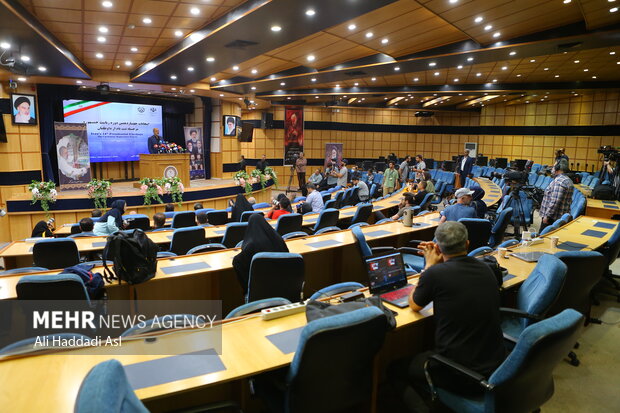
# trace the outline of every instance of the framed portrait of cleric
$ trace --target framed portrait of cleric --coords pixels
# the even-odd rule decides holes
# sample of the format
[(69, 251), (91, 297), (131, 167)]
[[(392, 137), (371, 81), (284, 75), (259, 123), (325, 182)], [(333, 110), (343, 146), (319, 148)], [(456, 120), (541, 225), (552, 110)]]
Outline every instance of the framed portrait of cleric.
[(36, 102), (36, 95), (20, 94), (11, 94), (11, 115), (13, 125), (37, 125)]
[(230, 115), (225, 115), (224, 118), (223, 132), (224, 136), (236, 136), (237, 134), (238, 119), (236, 116)]

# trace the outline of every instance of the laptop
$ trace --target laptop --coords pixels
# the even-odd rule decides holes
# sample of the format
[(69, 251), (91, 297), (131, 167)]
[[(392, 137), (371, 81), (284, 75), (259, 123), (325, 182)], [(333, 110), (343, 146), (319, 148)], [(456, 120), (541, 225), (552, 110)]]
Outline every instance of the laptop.
[(403, 309), (408, 306), (408, 298), (410, 291), (415, 287), (408, 283), (404, 263), (400, 251), (388, 254), (376, 256), (366, 259), (366, 263), (369, 279), (369, 290), (372, 295), (378, 295), (382, 300)]
[(547, 252), (541, 251), (535, 251), (531, 252), (516, 252), (509, 255), (511, 255), (524, 261), (529, 262), (537, 262), (540, 258), (540, 257), (546, 253)]

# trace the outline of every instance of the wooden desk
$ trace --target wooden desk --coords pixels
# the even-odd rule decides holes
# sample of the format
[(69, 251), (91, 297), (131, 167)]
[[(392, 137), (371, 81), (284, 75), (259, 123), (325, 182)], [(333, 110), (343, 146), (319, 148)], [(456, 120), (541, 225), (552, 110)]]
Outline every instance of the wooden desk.
[(610, 219), (612, 216), (620, 214), (620, 201), (606, 201), (589, 198), (587, 199), (586, 214), (588, 216)]
[(491, 206), (502, 201), (502, 191), (500, 187), (495, 183), (487, 178), (474, 178), (474, 182), (475, 180), (485, 192), (483, 200), (487, 205), (487, 206)]

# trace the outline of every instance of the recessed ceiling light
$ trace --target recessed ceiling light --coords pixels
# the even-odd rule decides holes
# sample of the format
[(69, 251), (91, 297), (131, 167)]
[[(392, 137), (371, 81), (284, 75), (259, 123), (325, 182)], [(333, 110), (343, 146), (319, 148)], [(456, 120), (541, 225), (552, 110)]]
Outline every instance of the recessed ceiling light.
[(124, 62), (125, 66), (131, 66), (132, 64), (133, 63), (129, 60), (127, 60)]
[(482, 73), (476, 73), (477, 78), (478, 77), (482, 76)]
[(436, 66), (436, 63), (435, 62), (431, 62), (430, 61), (429, 66), (432, 67)]
[(251, 72), (253, 74), (257, 74), (258, 70), (257, 72), (257, 69), (252, 69)]
[(484, 28), (485, 31), (490, 31), (493, 27), (493, 26), (489, 24), (490, 25), (486, 25)]
[(351, 31), (356, 29), (356, 25), (354, 24), (349, 24), (348, 26), (348, 30), (350, 30)]
[(108, 33), (109, 31), (109, 29), (108, 28), (104, 26), (100, 26), (98, 29), (99, 32), (102, 33)]
[(187, 70), (191, 72), (194, 71), (194, 67), (190, 66), (186, 68), (188, 69)]
[(0, 48), (4, 49), (5, 50), (10, 49), (11, 46), (10, 43), (6, 42), (2, 42), (1, 44), (0, 42)]
[(584, 72), (588, 72), (590, 70), (586, 68), (587, 69), (583, 69)]
[(101, 59), (105, 56), (101, 53), (96, 53), (95, 56), (96, 58)]
[(614, 51), (609, 52), (610, 55), (614, 55), (617, 53)]
[(25, 62), (29, 62), (31, 60), (29, 56), (25, 55), (22, 55), (21, 58), (21, 60)]
[(559, 78), (559, 75), (557, 74), (553, 77), (558, 78)]
[(307, 61), (311, 62), (315, 60), (315, 56), (313, 55), (308, 55), (307, 57)]
[(372, 77), (371, 80), (372, 81), (376, 81), (376, 77)]
[(499, 32), (495, 32), (493, 35), (494, 38), (496, 38), (500, 37), (501, 33)]
[(175, 36), (177, 37), (181, 37), (183, 36), (183, 32), (180, 30), (176, 30), (174, 33)]
[(479, 23), (483, 21), (483, 17), (481, 16), (479, 16), (475, 18), (474, 21), (475, 23)]
[(360, 83), (356, 82), (355, 81), (354, 86), (358, 86), (359, 84)]
[(458, 2), (458, 0), (449, 0), (449, 3), (454, 4)]
[(547, 71), (550, 69), (547, 67), (546, 67), (542, 70)]
[(216, 78), (215, 77), (211, 77), (210, 80), (211, 82), (215, 82), (216, 80)]
[(194, 89), (190, 89), (190, 93), (194, 93), (196, 91)]
[(203, 39), (204, 37), (201, 33), (197, 32), (193, 33), (189, 36), (189, 37), (191, 41), (197, 42)]
[(457, 68), (457, 69), (461, 69), (464, 67), (462, 65), (458, 65)]
[(400, 69), (399, 65), (398, 67), (397, 65), (395, 68), (394, 66), (394, 71), (399, 71)]
[(618, 11), (618, 7), (614, 7), (609, 10), (611, 13), (614, 13)]
[(133, 85), (132, 84), (128, 84), (128, 87), (133, 87)]
[(112, 1), (102, 1), (102, 6), (106, 8), (110, 8), (114, 6), (113, 5)]
[(592, 76), (592, 79), (596, 79), (598, 77), (596, 76)]
[(475, 59), (472, 57), (468, 57), (467, 60), (469, 62), (473, 61)]
[(574, 63), (576, 64), (580, 62), (580, 60), (575, 60)]
[(315, 96), (315, 99), (318, 99), (319, 97), (320, 96)]
[(148, 70), (153, 69), (156, 65), (154, 63), (150, 62), (146, 64), (145, 67)]
[(530, 62), (531, 63), (536, 62), (536, 60), (535, 59), (531, 59)]
[(208, 62), (213, 62), (215, 60), (214, 57), (207, 57), (206, 60)]
[(340, 88), (340, 86), (341, 85), (337, 84), (336, 83), (335, 88)]
[(521, 74), (517, 74), (517, 77), (521, 77), (522, 75)]
[(371, 32), (367, 32), (365, 35), (366, 38), (372, 38), (374, 34)]
[(38, 69), (39, 71), (44, 72), (47, 70), (45, 66), (39, 66)]
[(418, 79), (417, 77), (413, 79), (414, 82), (418, 82), (419, 81), (419, 77)]
[(287, 100), (291, 100), (291, 97), (287, 97)]
[(504, 66), (500, 69), (505, 70), (509, 69), (508, 68), (507, 66)]
[(199, 15), (200, 13), (200, 9), (196, 7), (194, 7), (190, 9), (190, 13), (193, 15)]
[(512, 51), (508, 54), (511, 56), (512, 56), (516, 55), (516, 51)]
[(138, 52), (138, 48), (136, 47), (132, 47), (131, 46), (130, 51), (136, 53), (134, 52)]
[(223, 97), (224, 97), (224, 94), (221, 94), (218, 96)]
[(107, 39), (105, 38), (107, 37), (102, 36), (98, 36), (97, 39), (98, 42), (101, 43), (105, 43)]
[(460, 79), (456, 78), (455, 77), (454, 82), (459, 82), (459, 80)]
[(275, 26), (271, 26), (271, 31), (275, 32), (279, 32), (283, 29), (280, 26), (274, 25)]
[(235, 66), (232, 67), (233, 72), (234, 71), (238, 71), (239, 69), (239, 67), (235, 65)]
[(305, 14), (308, 16), (313, 16), (317, 13), (312, 9), (307, 9), (309, 10), (306, 10)]
[(312, 83), (313, 82), (316, 82), (317, 79), (315, 78), (311, 78)]
[(497, 81), (497, 79), (493, 79), (493, 83), (496, 83)]
[(382, 45), (383, 44), (386, 44), (390, 41), (386, 38), (385, 38), (381, 40)]
[(257, 87), (253, 86), (252, 85), (251, 90), (256, 90), (256, 88)]
[(172, 75), (171, 74), (170, 79), (175, 80), (177, 79), (177, 76), (176, 75)]
[(434, 72), (434, 76), (439, 76), (440, 74), (440, 72)]
[(152, 19), (148, 17), (144, 17), (142, 20), (143, 23), (146, 24), (150, 24), (152, 23)]
[(280, 84), (281, 86), (285, 86), (285, 82), (281, 82)]
[(77, 85), (78, 84), (82, 84), (83, 82), (80, 80), (76, 80)]
[(564, 5), (565, 4), (567, 4), (571, 3), (572, 0), (563, 0)]

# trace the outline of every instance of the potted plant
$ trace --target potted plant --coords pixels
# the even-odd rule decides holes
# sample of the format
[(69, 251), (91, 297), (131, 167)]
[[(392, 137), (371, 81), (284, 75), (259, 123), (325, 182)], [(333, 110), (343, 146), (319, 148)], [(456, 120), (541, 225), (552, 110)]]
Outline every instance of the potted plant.
[(107, 207), (107, 198), (112, 196), (111, 186), (111, 182), (104, 180), (93, 179), (87, 184), (88, 194), (89, 198), (93, 200), (95, 208), (103, 210)]
[(151, 205), (154, 201), (157, 203), (164, 203), (160, 196), (163, 195), (163, 189), (159, 184), (158, 180), (151, 178), (144, 178), (140, 180), (141, 188), (141, 192), (144, 197), (144, 205)]
[(57, 198), (57, 192), (55, 183), (51, 181), (35, 181), (33, 180), (29, 186), (30, 191), (32, 196), (32, 205), (36, 204), (37, 201), (41, 203), (41, 207), (46, 214), (46, 217), (49, 217), (49, 203), (55, 203)]

